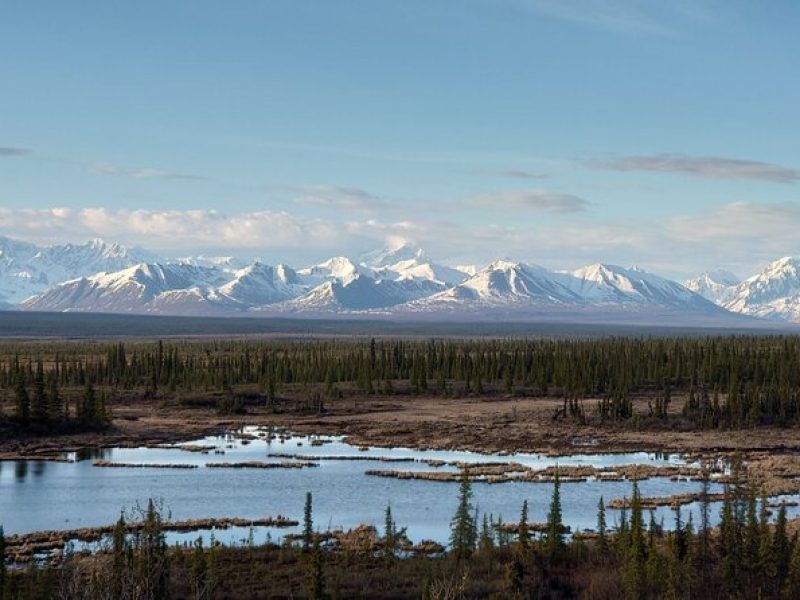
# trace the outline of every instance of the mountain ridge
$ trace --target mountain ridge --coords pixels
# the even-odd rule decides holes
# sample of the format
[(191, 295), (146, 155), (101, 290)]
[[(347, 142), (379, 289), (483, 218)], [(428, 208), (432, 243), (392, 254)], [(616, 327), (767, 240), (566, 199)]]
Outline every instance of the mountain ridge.
[[(762, 272), (742, 281), (725, 271), (709, 271), (682, 284), (638, 268), (596, 262), (573, 270), (553, 270), (537, 265), (500, 259), (480, 268), (452, 267), (434, 262), (414, 243), (397, 244), (355, 259), (340, 255), (298, 270), (285, 264), (269, 265), (257, 260), (248, 263), (231, 257), (192, 257), (177, 259), (154, 259), (151, 253), (101, 241), (43, 247), (0, 237), (0, 306), (22, 310), (210, 315), (290, 315), (378, 315), (391, 318), (427, 317), (458, 318), (560, 318), (575, 314), (582, 319), (718, 319), (750, 317), (800, 323), (800, 258), (784, 257), (769, 264)], [(36, 270), (36, 264), (51, 267)], [(52, 284), (50, 278), (63, 278)]]

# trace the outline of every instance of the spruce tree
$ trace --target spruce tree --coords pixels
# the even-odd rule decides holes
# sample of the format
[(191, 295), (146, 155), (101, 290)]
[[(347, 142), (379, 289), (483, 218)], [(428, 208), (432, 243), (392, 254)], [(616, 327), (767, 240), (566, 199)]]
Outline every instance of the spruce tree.
[(31, 416), (34, 422), (39, 423), (45, 423), (48, 419), (49, 409), (45, 386), (45, 381), (43, 367), (41, 360), (37, 361), (36, 372), (33, 383), (33, 395), (31, 405)]
[(547, 519), (544, 541), (545, 553), (552, 559), (557, 557), (562, 551), (564, 547), (564, 540), (560, 494), (560, 480), (558, 471), (556, 468), (550, 506)]
[(30, 421), (30, 398), (26, 387), (23, 373), (20, 370), (17, 375), (15, 390), (15, 415), (17, 420), (23, 425), (28, 425)]
[(603, 497), (601, 496), (598, 502), (597, 521), (598, 549), (604, 557), (608, 549), (607, 530), (607, 526), (604, 501)]
[(523, 501), (518, 529), (518, 537), (520, 546), (522, 550), (527, 550), (529, 546), (528, 510), (528, 504), (527, 499)]
[(309, 600), (321, 600), (324, 596), (324, 590), (323, 557), (319, 539), (317, 536), (313, 542), (309, 564), (309, 573), (308, 594)]
[(64, 407), (60, 396), (57, 379), (54, 374), (51, 373), (49, 377), (47, 386), (48, 412), (52, 420), (59, 422), (65, 418)]
[(451, 522), (451, 531), (450, 544), (452, 554), (458, 562), (467, 559), (471, 556), (474, 549), (476, 533), (476, 525), (473, 520), (472, 491), (468, 470), (466, 467), (462, 472), (457, 510)]
[(395, 558), (396, 547), (397, 543), (397, 536), (396, 527), (392, 517), (391, 506), (387, 505), (385, 513), (384, 536), (384, 558), (387, 560), (391, 560)]
[(623, 573), (623, 580), (628, 597), (636, 599), (643, 597), (644, 593), (645, 571), (645, 566), (647, 559), (647, 550), (645, 542), (642, 504), (640, 491), (636, 482), (634, 480), (631, 502), (631, 511), (628, 535), (628, 543)]
[(313, 535), (312, 501), (312, 495), (310, 491), (306, 493), (304, 509), (303, 536), (303, 552), (307, 553), (310, 550), (314, 536)]

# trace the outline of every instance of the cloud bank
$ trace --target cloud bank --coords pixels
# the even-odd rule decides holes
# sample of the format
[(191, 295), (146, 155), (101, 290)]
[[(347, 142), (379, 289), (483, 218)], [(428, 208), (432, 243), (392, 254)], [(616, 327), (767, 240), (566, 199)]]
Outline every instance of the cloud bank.
[(577, 219), (556, 225), (544, 223), (505, 225), (495, 223), (465, 224), (446, 219), (409, 219), (345, 218), (337, 222), (295, 215), (284, 211), (256, 211), (227, 214), (212, 210), (116, 210), (105, 208), (0, 209), (0, 234), (42, 244), (84, 240), (97, 237), (154, 250), (169, 256), (197, 254), (213, 249), (249, 257), (270, 253), (291, 264), (341, 254), (355, 255), (394, 239), (412, 239), (427, 248), (431, 255), (445, 261), (483, 263), (502, 257), (526, 260), (552, 267), (569, 267), (598, 261), (638, 265), (675, 278), (687, 277), (711, 268), (723, 268), (742, 273), (753, 273), (767, 261), (788, 254), (800, 254), (800, 242), (796, 233), (800, 227), (800, 204), (763, 204), (735, 202), (709, 210), (677, 216), (660, 221), (646, 220), (606, 223)]

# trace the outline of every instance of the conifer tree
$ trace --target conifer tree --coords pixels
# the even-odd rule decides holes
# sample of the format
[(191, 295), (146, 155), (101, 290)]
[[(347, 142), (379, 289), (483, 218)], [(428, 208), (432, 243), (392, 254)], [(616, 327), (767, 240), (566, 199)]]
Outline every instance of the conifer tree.
[(304, 509), (303, 534), (303, 552), (307, 553), (310, 550), (314, 536), (313, 531), (312, 502), (312, 495), (310, 491), (306, 493)]
[(315, 537), (311, 550), (311, 554), (309, 562), (309, 575), (308, 594), (309, 600), (321, 600), (324, 596), (324, 589), (323, 556), (320, 544), (319, 538)]
[(31, 416), (34, 422), (39, 423), (44, 423), (48, 418), (48, 401), (45, 386), (45, 381), (42, 361), (40, 359), (37, 363), (36, 372), (33, 383), (33, 393), (31, 405)]
[(30, 398), (26, 387), (23, 373), (20, 370), (17, 375), (15, 390), (15, 415), (18, 421), (24, 425), (28, 425), (30, 421)]
[(552, 559), (560, 555), (564, 546), (564, 539), (562, 517), (562, 510), (560, 496), (560, 480), (557, 468), (554, 477), (553, 488), (550, 506), (547, 519), (544, 541), (544, 546), (546, 554)]
[(452, 554), (458, 562), (467, 559), (471, 556), (475, 546), (476, 526), (473, 519), (472, 491), (468, 470), (466, 467), (462, 472), (459, 490), (459, 499), (456, 512), (451, 522), (451, 531), (450, 544)]
[(48, 407), (48, 412), (51, 419), (57, 422), (61, 421), (65, 418), (64, 407), (59, 391), (57, 377), (51, 373), (48, 379), (47, 391)]
[(634, 480), (631, 501), (631, 511), (628, 535), (628, 542), (623, 575), (623, 580), (628, 597), (634, 599), (643, 598), (644, 592), (645, 565), (647, 558), (647, 551), (645, 542), (642, 503), (638, 485)]
[(484, 512), (478, 546), (481, 551), (486, 552), (490, 552), (494, 547), (494, 538), (492, 534), (491, 523), (490, 517)]
[(391, 505), (387, 505), (385, 513), (384, 536), (384, 558), (387, 560), (391, 560), (395, 558), (396, 547), (397, 543), (397, 537), (396, 526), (393, 519), (391, 509)]
[(523, 502), (518, 529), (518, 537), (520, 546), (522, 550), (527, 550), (529, 546), (528, 510), (528, 503), (526, 498)]
[(605, 555), (608, 549), (607, 530), (607, 525), (605, 511), (605, 506), (603, 497), (601, 496), (598, 502), (597, 521), (598, 549), (603, 557)]

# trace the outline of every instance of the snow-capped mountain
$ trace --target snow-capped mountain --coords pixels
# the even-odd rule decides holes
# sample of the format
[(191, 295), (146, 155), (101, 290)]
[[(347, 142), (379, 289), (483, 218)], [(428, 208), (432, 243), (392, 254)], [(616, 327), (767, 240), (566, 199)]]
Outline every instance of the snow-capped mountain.
[(314, 312), (361, 311), (373, 309), (385, 309), (434, 294), (444, 289), (445, 285), (438, 281), (411, 279), (379, 279), (360, 274), (340, 280), (327, 281), (299, 297), (275, 308), (279, 311), (300, 312)]
[(427, 258), (424, 251), (414, 243), (406, 241), (400, 241), (400, 242), (387, 246), (379, 250), (362, 255), (360, 260), (360, 264), (374, 268), (386, 267), (392, 265), (405, 261), (415, 261), (419, 263), (427, 262)]
[(153, 260), (148, 253), (96, 240), (84, 244), (41, 247), (0, 237), (0, 307), (28, 310), (215, 315), (356, 315), (406, 318), (421, 317), (464, 318), (567, 318), (642, 322), (642, 318), (665, 319), (671, 323), (737, 320), (736, 314), (800, 322), (800, 259), (786, 258), (771, 263), (762, 273), (738, 284), (732, 274), (718, 271), (706, 273), (682, 285), (643, 270), (600, 263), (569, 271), (555, 271), (536, 265), (498, 260), (483, 268), (446, 266), (430, 260), (422, 249), (410, 243), (397, 244), (365, 256), (358, 262), (342, 255), (297, 270), (285, 265), (272, 266), (256, 261), (248, 264), (230, 257), (205, 257)]
[(430, 262), (421, 262), (417, 259), (409, 259), (374, 270), (377, 276), (387, 278), (393, 278), (397, 280), (410, 279), (438, 282), (448, 286), (457, 285), (464, 282), (469, 276), (465, 273), (451, 267)]
[(580, 303), (582, 298), (570, 290), (565, 276), (535, 265), (530, 265), (505, 261), (495, 261), (461, 284), (430, 299), (429, 306), (439, 303), (450, 304), (454, 302), (472, 301), (487, 305), (523, 303), (534, 303), (544, 305), (558, 305)]
[(313, 286), (320, 285), (326, 282), (332, 282), (337, 281), (342, 282), (349, 281), (360, 275), (367, 277), (374, 277), (376, 273), (370, 268), (363, 265), (357, 265), (348, 258), (339, 256), (331, 258), (321, 263), (298, 270), (297, 274), (301, 282), (309, 286)]
[(692, 279), (686, 281), (684, 284), (687, 288), (709, 300), (718, 304), (722, 304), (728, 300), (734, 291), (736, 286), (740, 283), (740, 279), (730, 272), (722, 269), (705, 272)]
[(21, 308), (29, 310), (137, 313), (144, 312), (173, 312), (180, 309), (185, 305), (191, 305), (194, 313), (198, 304), (204, 304), (217, 298), (216, 288), (227, 281), (221, 270), (185, 264), (141, 263), (113, 273), (102, 272), (95, 275), (66, 281), (37, 296), (27, 299), (20, 304)]
[(784, 257), (768, 264), (762, 272), (741, 282), (720, 302), (723, 307), (730, 311), (758, 317), (795, 322), (800, 322), (800, 257)]
[(306, 292), (307, 287), (302, 284), (296, 272), (288, 266), (280, 265), (274, 267), (256, 262), (234, 273), (234, 279), (219, 287), (218, 292), (223, 296), (246, 307), (264, 305), (285, 301), (298, 296)]
[(120, 270), (142, 261), (152, 260), (154, 256), (144, 250), (134, 249), (96, 239), (83, 244), (67, 244), (47, 246), (42, 247), (0, 236), (0, 302), (15, 304), (56, 284), (71, 279), (95, 274), (99, 272), (111, 272)]
[(580, 268), (569, 273), (573, 277), (569, 281), (570, 289), (589, 302), (612, 304), (650, 305), (664, 307), (688, 307), (692, 306), (703, 309), (709, 308), (707, 301), (682, 285), (647, 272), (637, 267), (626, 268), (618, 266), (597, 263)]
[(408, 308), (413, 311), (460, 310), (481, 311), (488, 313), (510, 310), (540, 314), (544, 312), (585, 314), (588, 310), (596, 313), (626, 311), (640, 313), (644, 310), (656, 310), (660, 313), (682, 311), (698, 314), (718, 315), (724, 311), (681, 285), (636, 268), (628, 269), (611, 265), (595, 264), (572, 271), (554, 272), (539, 266), (497, 260), (463, 283), (433, 296), (411, 303)]

